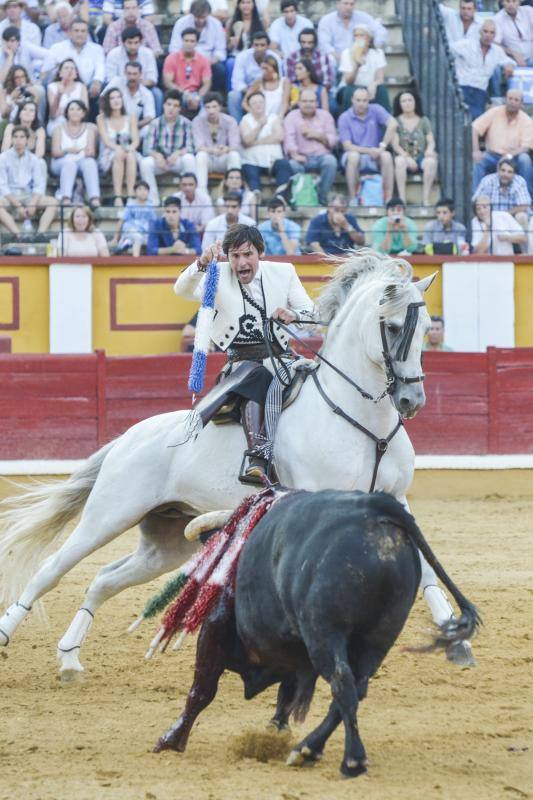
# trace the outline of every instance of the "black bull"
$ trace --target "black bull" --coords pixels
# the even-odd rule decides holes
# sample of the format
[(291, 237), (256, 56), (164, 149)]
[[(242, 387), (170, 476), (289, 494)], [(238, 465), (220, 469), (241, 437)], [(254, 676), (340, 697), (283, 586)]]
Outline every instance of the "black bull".
[(342, 721), (345, 729), (345, 747), (341, 773), (352, 777), (366, 771), (366, 754), (357, 728), (357, 704), (366, 696), (368, 683), (401, 632), (413, 604), (420, 580), (419, 548), (457, 602), (463, 615), (440, 632), (435, 644), (447, 644), (470, 637), (480, 621), (476, 609), (457, 589), (433, 554), (412, 516), (390, 495), (330, 491), (291, 493), (277, 502), (256, 527), (244, 547), (238, 564), (235, 604), (227, 591), (199, 633), (194, 681), (182, 716), (157, 743), (156, 752), (165, 749), (184, 751), (194, 719), (215, 697), (219, 678), (226, 668), (241, 674), (247, 700), (274, 683), (279, 683), (277, 711), (272, 722), (280, 729), (286, 727), (291, 714), (298, 720), (303, 719), (313, 696), (316, 680), (320, 676), (330, 684), (333, 699), (324, 721), (291, 752), (288, 764), (312, 763), (321, 757), (327, 739)]

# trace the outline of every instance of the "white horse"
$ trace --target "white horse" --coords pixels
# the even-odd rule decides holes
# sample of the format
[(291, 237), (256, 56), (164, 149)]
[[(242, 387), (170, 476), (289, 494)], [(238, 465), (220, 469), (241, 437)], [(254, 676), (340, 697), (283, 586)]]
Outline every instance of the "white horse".
[[(158, 415), (140, 422), (93, 455), (62, 484), (43, 484), (12, 500), (2, 515), (4, 532), (0, 540), (0, 589), (3, 603), (13, 603), (0, 619), (0, 645), (6, 645), (33, 605), (81, 560), (138, 523), (142, 531), (137, 551), (102, 569), (90, 585), (82, 605), (57, 647), (62, 678), (72, 679), (83, 670), (78, 655), (95, 613), (103, 602), (126, 588), (154, 579), (181, 564), (189, 546), (181, 534), (188, 517), (217, 509), (235, 507), (251, 490), (237, 481), (245, 441), (241, 426), (208, 424), (198, 435), (190, 432), (190, 412), (180, 411)], [(421, 298), (434, 276), (413, 284), (410, 264), (365, 250), (344, 258), (319, 298), (320, 315), (329, 328), (321, 354), (349, 379), (322, 362), (318, 372), (321, 391), (313, 379), (308, 378), (295, 402), (281, 416), (275, 442), (275, 464), (281, 483), (289, 487), (311, 490), (331, 488), (369, 490), (376, 465), (376, 442), (329, 406), (327, 401), (383, 441), (397, 428), (398, 416), (411, 417), (426, 403), (421, 377), (421, 346), (430, 321)], [(375, 489), (391, 493), (404, 504), (414, 471), (414, 450), (403, 426), (392, 438), (377, 471)], [(423, 562), (422, 589), (436, 623), (443, 624), (453, 612), (430, 567)], [(58, 550), (42, 561), (67, 522), (81, 511), (80, 521)], [(396, 379), (388, 395), (384, 391), (393, 369)], [(364, 397), (348, 380), (356, 383), (376, 401)], [(390, 354), (388, 371), (384, 351)]]

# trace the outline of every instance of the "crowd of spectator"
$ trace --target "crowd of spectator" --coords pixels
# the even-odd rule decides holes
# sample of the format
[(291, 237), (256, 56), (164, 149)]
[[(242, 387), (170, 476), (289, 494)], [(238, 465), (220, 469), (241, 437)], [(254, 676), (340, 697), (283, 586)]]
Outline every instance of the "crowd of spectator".
[[(468, 231), (455, 218), (453, 197), (431, 204), (439, 163), (434, 132), (414, 87), (398, 92), (391, 106), (387, 84), (387, 30), (381, 21), (356, 8), (356, 0), (338, 0), (316, 25), (301, 12), (296, 0), (238, 0), (231, 9), (227, 0), (184, 0), (166, 48), (153, 21), (158, 8), (149, 0), (5, 0), (0, 3), (0, 131), (0, 220), (4, 250), (18, 241), (49, 241), (54, 220), (61, 218), (63, 230), (56, 245), (69, 254), (88, 241), (99, 254), (105, 251), (96, 223), (103, 202), (122, 210), (106, 248), (122, 253), (191, 254), (218, 238), (235, 221), (258, 223), (271, 255), (291, 255), (311, 251), (334, 253), (365, 243), (386, 252), (504, 253), (527, 249), (533, 230), (528, 221), (533, 185), (533, 121), (523, 108), (523, 92), (512, 84), (516, 69), (533, 66), (533, 8), (517, 0), (501, 0), (501, 9), (492, 16), (478, 15), (479, 0), (460, 0), (458, 10), (440, 4), (459, 83), (472, 118), (473, 174), (472, 221)], [(407, 212), (408, 178), (421, 176), (421, 216), (435, 216), (420, 238), (414, 221)], [(355, 211), (360, 204), (385, 209), (365, 237)], [(289, 207), (319, 206), (304, 227), (292, 219)], [(112, 187), (112, 197), (104, 197), (102, 182)], [(164, 176), (180, 186), (171, 188)]]

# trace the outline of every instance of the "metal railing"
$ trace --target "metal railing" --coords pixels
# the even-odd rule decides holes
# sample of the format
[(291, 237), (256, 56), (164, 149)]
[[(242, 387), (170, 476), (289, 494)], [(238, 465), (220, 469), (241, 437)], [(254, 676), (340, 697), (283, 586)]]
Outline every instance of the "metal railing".
[(442, 194), (454, 199), (456, 206), (456, 218), (467, 224), (470, 216), (471, 200), (472, 149), (471, 134), (471, 118), (456, 77), (453, 59), (447, 38), (438, 0), (396, 0), (396, 9), (401, 18), (404, 39), (408, 52), (413, 73), (422, 99), (424, 114), (430, 118), (434, 130), (439, 158), (439, 171)]

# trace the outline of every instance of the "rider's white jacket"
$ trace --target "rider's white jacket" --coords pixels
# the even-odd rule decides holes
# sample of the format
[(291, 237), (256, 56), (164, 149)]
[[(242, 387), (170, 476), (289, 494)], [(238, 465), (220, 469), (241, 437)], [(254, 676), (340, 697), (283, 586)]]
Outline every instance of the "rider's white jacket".
[[(259, 261), (258, 274), (261, 280), (267, 316), (271, 316), (272, 312), (278, 308), (288, 308), (296, 313), (303, 319), (312, 320), (314, 316), (315, 306), (303, 286), (292, 263), (282, 262)], [(243, 313), (257, 313), (260, 322), (260, 315), (252, 309), (244, 306), (242, 293), (237, 279), (230, 267), (229, 262), (219, 262), (220, 275), (215, 304), (215, 316), (211, 333), (212, 341), (224, 351), (239, 333)], [(199, 272), (195, 261), (181, 273), (174, 285), (174, 292), (178, 295), (190, 300), (202, 301), (205, 273)], [(286, 349), (289, 336), (278, 325), (273, 324), (273, 335), (281, 346)]]

